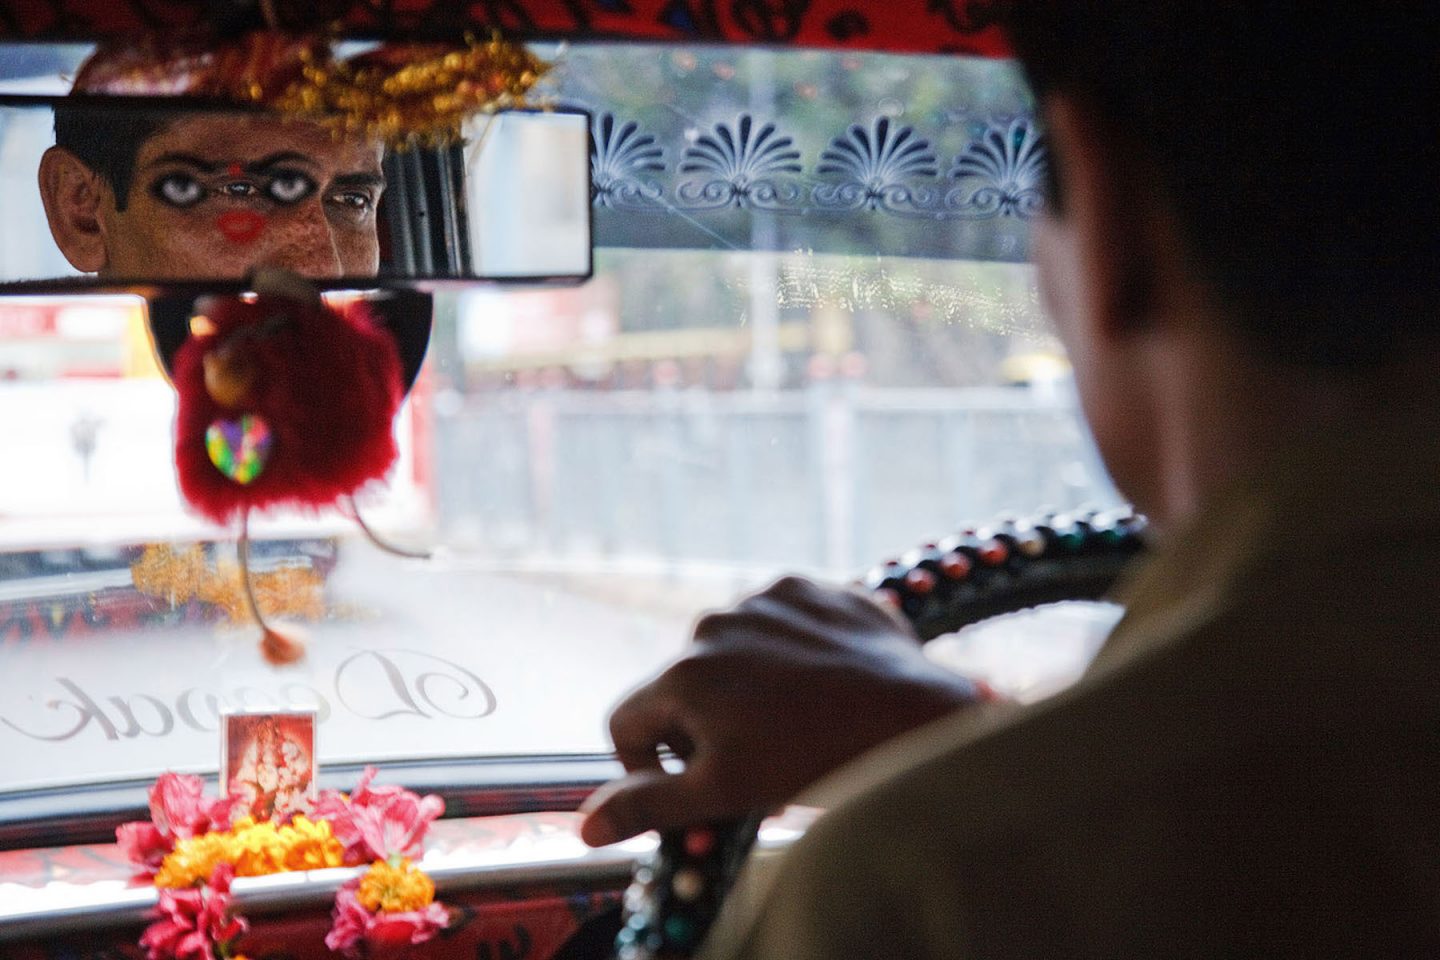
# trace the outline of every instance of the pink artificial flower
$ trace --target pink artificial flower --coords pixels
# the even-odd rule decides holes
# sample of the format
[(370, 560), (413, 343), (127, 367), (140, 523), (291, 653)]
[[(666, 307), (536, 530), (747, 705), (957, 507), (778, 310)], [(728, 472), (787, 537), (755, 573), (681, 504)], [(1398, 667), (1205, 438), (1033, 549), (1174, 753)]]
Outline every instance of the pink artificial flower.
[(209, 831), (211, 827), (211, 814), (216, 802), (204, 797), (204, 785), (201, 777), (167, 772), (161, 775), (149, 792), (151, 819), (160, 834), (171, 840), (186, 839)]
[(223, 831), (231, 829), (236, 818), (249, 812), (248, 808), (242, 805), (243, 798), (238, 795), (233, 794), (228, 796), (206, 801), (205, 812), (208, 822), (207, 831)]
[(325, 939), (326, 947), (352, 957), (376, 957), (428, 941), (449, 924), (449, 915), (445, 908), (436, 902), (420, 910), (395, 913), (370, 913), (355, 896), (360, 881), (356, 880), (342, 887), (337, 894), (332, 927)]
[(388, 784), (372, 787), (371, 785), (378, 772), (376, 767), (370, 765), (365, 768), (355, 788), (350, 795), (350, 802), (364, 806), (407, 791), (399, 785)]
[(180, 890), (161, 889), (155, 915), (159, 918), (147, 928), (139, 944), (146, 950), (148, 960), (214, 960), (225, 952), (214, 949), (233, 940), (249, 929), (247, 921), (233, 914), (230, 888), (234, 873), (233, 866), (225, 864), (217, 867), (207, 884), (196, 888)]
[(330, 821), (332, 833), (344, 848), (344, 863), (358, 865), (397, 856), (418, 859), (423, 853), (423, 842), (431, 823), (444, 812), (444, 801), (432, 794), (422, 797), (400, 786), (388, 785), (371, 788), (371, 782), (378, 771), (373, 767), (367, 767), (349, 798), (335, 791), (323, 791), (314, 807), (312, 819)]
[(443, 812), (444, 806), (439, 797), (432, 795), (422, 798), (408, 791), (368, 806), (353, 807), (355, 824), (373, 859), (387, 859), (396, 856), (417, 860), (423, 855), (423, 841), (431, 823)]
[(165, 836), (152, 822), (136, 821), (120, 825), (116, 831), (116, 840), (122, 854), (146, 873), (151, 875), (158, 870), (163, 860), (173, 850), (173, 841)]
[(197, 776), (166, 773), (160, 776), (149, 792), (151, 823), (140, 821), (123, 824), (116, 831), (117, 844), (124, 855), (146, 873), (155, 873), (166, 855), (172, 851), (177, 840), (186, 839), (214, 830), (228, 830), (232, 825), (240, 798), (234, 797), (211, 799), (205, 796), (203, 780)]

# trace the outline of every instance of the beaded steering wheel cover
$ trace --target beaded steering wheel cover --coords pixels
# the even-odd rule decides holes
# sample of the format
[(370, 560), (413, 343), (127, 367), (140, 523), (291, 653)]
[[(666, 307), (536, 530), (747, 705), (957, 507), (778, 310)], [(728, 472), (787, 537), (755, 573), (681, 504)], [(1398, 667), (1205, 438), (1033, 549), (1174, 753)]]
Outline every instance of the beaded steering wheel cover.
[[(912, 624), (920, 640), (927, 641), (995, 616), (1059, 601), (1099, 599), (1113, 584), (1130, 559), (1144, 548), (1146, 519), (1126, 508), (1112, 512), (1038, 516), (1024, 521), (1007, 521), (987, 529), (967, 529), (873, 568), (860, 582), (874, 592), (877, 601), (898, 611)], [(691, 957), (702, 943), (758, 834), (762, 814), (664, 833), (655, 855), (639, 866), (625, 898), (623, 924), (616, 941), (617, 960)], [(977, 684), (981, 700), (992, 695), (983, 684)]]

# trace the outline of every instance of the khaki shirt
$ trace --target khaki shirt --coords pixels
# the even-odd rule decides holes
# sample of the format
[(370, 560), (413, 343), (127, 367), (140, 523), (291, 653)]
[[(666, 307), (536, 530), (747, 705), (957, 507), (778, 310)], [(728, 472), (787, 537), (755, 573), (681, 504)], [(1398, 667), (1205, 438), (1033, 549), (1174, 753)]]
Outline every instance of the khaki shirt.
[(1173, 530), (1119, 591), (1128, 612), (1080, 682), (1038, 705), (969, 708), (879, 748), (806, 797), (831, 809), (772, 869), (751, 867), (708, 940), (707, 960), (912, 957), (990, 960), (1065, 957), (1440, 957), (1440, 439), (1413, 440), (1414, 424), (1370, 436), (1313, 438), (1216, 498), (1187, 528)]

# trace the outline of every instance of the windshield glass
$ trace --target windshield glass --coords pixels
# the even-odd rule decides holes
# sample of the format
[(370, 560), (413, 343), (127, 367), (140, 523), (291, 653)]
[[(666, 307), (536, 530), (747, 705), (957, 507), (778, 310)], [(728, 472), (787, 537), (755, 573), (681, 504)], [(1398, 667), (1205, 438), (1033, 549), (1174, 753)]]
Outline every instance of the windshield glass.
[[(141, 301), (128, 298), (13, 298), (0, 307), (0, 756), (0, 793), (218, 769), (217, 718), (225, 709), (315, 707), (320, 763), (606, 753), (605, 713), (621, 694), (681, 651), (695, 615), (787, 571), (848, 580), (891, 555), (1000, 514), (1116, 503), (1076, 411), (1065, 361), (1043, 318), (1026, 252), (1044, 152), (1013, 64), (966, 59), (615, 45), (560, 50), (550, 95), (592, 112), (595, 277), (583, 286), (539, 290), (487, 287), (439, 292), (427, 365), (395, 425), (401, 456), (386, 486), (360, 498), (366, 521), (394, 542), (433, 549), (430, 560), (401, 559), (375, 550), (345, 516), (273, 514), (252, 525), (255, 587), (261, 607), (309, 634), (307, 658), (279, 670), (264, 664), (240, 593), (234, 531), (210, 526), (182, 506), (172, 464), (173, 391), (152, 359)], [(1093, 646), (1085, 624), (1051, 635), (1042, 669), (1034, 645), (973, 643), (956, 655), (1012, 691), (1052, 682)]]

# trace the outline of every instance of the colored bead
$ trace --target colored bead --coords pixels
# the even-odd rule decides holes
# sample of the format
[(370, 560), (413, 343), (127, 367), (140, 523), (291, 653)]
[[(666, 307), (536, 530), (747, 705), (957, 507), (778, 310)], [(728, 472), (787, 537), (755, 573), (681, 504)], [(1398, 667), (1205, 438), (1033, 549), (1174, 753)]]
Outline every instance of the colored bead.
[(907, 573), (904, 579), (905, 586), (913, 593), (922, 596), (930, 594), (936, 586), (936, 579), (933, 573), (924, 569), (916, 568)]
[(952, 580), (963, 580), (969, 575), (972, 569), (972, 564), (970, 560), (964, 553), (952, 552), (945, 555), (939, 562), (939, 569), (944, 576)]
[(684, 848), (687, 855), (693, 858), (702, 858), (711, 853), (715, 846), (716, 839), (713, 831), (706, 829), (695, 829), (687, 832), (684, 838)]
[(896, 609), (900, 608), (902, 601), (900, 596), (895, 590), (888, 588), (884, 588), (874, 591), (873, 596), (876, 602), (883, 606)]
[(994, 539), (990, 539), (981, 544), (977, 550), (979, 556), (982, 562), (989, 566), (1000, 566), (1005, 562), (1008, 556), (1008, 551), (1003, 543)]
[(1045, 538), (1037, 531), (1029, 530), (1017, 534), (1016, 546), (1018, 551), (1024, 556), (1030, 559), (1037, 559), (1044, 554), (1046, 545)]
[(671, 916), (664, 923), (664, 936), (673, 944), (681, 947), (689, 945), (694, 934), (694, 925), (689, 919), (679, 916)]
[(255, 480), (263, 471), (273, 446), (273, 435), (264, 419), (255, 414), (247, 414), (235, 419), (220, 419), (213, 422), (206, 430), (206, 449), (210, 460), (224, 476), (242, 485), (247, 485)]
[(626, 911), (633, 915), (641, 913), (646, 911), (650, 901), (652, 891), (648, 885), (632, 883), (624, 893), (624, 906)]
[(704, 878), (700, 872), (692, 868), (686, 868), (677, 872), (672, 880), (672, 891), (678, 900), (685, 902), (691, 902), (699, 898), (705, 892), (705, 883)]

